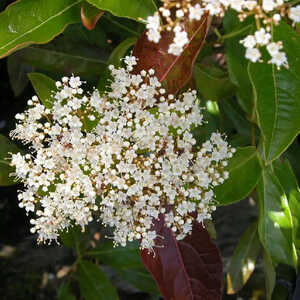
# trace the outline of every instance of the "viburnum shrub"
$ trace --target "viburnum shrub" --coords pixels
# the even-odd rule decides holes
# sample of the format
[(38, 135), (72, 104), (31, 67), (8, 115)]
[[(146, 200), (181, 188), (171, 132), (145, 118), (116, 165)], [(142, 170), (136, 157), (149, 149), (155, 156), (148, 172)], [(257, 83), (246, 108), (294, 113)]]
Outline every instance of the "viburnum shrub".
[[(95, 260), (110, 266), (140, 290), (161, 296), (167, 300), (222, 300), (222, 295), (239, 293), (252, 274), (263, 266), (267, 284), (262, 293), (267, 300), (277, 295), (276, 274), (280, 278), (278, 265), (285, 266), (294, 277), (298, 272), (300, 200), (298, 159), (300, 154), (298, 135), (300, 131), (300, 27), (300, 5), (298, 1), (268, 0), (161, 0), (86, 0), (21, 0), (10, 5), (0, 15), (0, 58), (19, 50), (15, 55), (9, 57), (8, 64), (26, 65), (51, 75), (55, 80), (41, 73), (30, 73), (29, 78), (37, 94), (27, 101), (27, 110), (16, 113), (16, 127), (10, 131), (10, 138), (20, 143), (21, 151), (6, 137), (0, 135), (0, 185), (22, 184), (18, 194), (19, 206), (25, 209), (38, 243), (62, 243), (75, 249), (77, 257), (72, 267), (72, 275), (62, 284), (59, 299), (73, 298), (70, 279), (78, 278), (81, 296), (87, 299), (118, 299), (118, 293)], [(257, 206), (256, 219), (243, 234), (229, 263), (223, 268), (220, 252), (213, 239), (213, 215), (218, 206), (233, 204), (244, 199)], [(105, 236), (97, 244), (89, 236), (89, 231), (95, 229)], [(280, 299), (287, 299), (293, 293), (291, 288), (280, 293)], [(158, 291), (143, 267), (151, 273), (158, 287)], [(80, 48), (87, 40), (90, 45), (79, 55)], [(43, 44), (53, 40), (49, 45), (24, 47), (34, 44)], [(21, 87), (12, 84), (16, 94)], [(120, 43), (114, 47), (114, 38)]]
[[(38, 218), (31, 220), (33, 233), (38, 232), (38, 241), (57, 240), (60, 231), (66, 229), (74, 223), (84, 228), (95, 216), (100, 217), (101, 222), (114, 228), (113, 238), (116, 245), (126, 246), (127, 241), (140, 240), (140, 248), (154, 251), (155, 241), (158, 237), (151, 224), (163, 214), (167, 225), (180, 241), (192, 232), (192, 213), (196, 213), (196, 221), (200, 223), (211, 217), (211, 212), (215, 210), (213, 188), (228, 179), (228, 173), (224, 168), (235, 149), (228, 146), (219, 133), (213, 133), (209, 141), (198, 147), (189, 129), (202, 124), (202, 118), (195, 91), (189, 91), (176, 98), (171, 94), (167, 95), (155, 75), (153, 68), (147, 72), (143, 70), (136, 75), (129, 73), (138, 62), (135, 57), (125, 56), (126, 69), (110, 67), (113, 79), (110, 87), (111, 91), (100, 96), (97, 89), (90, 95), (84, 95), (79, 77), (64, 77), (56, 83), (59, 91), (53, 95), (54, 101), (51, 109), (44, 108), (35, 95), (28, 103), (32, 108), (16, 116), (19, 122), (15, 130), (11, 131), (11, 136), (31, 145), (36, 155), (24, 154), (12, 154), (11, 164), (16, 168), (15, 176), (25, 183), (26, 190), (19, 194), (20, 206), (25, 208), (27, 212), (36, 212)], [(97, 197), (101, 197), (100, 203), (96, 204)]]

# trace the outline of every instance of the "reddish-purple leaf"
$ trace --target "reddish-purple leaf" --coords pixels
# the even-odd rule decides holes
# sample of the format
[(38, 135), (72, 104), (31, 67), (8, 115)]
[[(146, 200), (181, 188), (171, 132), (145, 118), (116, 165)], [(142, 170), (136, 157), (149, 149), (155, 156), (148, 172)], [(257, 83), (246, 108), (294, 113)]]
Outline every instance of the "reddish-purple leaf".
[(133, 55), (139, 59), (139, 62), (135, 69), (136, 73), (142, 70), (147, 70), (151, 68), (155, 70), (157, 78), (162, 81), (168, 93), (176, 94), (189, 80), (192, 74), (194, 62), (204, 43), (210, 22), (210, 18), (206, 13), (200, 21), (186, 21), (185, 25), (185, 29), (188, 34), (190, 40), (189, 42), (180, 56), (175, 56), (168, 53), (169, 46), (172, 42), (174, 34), (168, 31), (164, 31), (161, 35), (160, 43), (153, 43), (148, 40), (146, 32), (140, 37), (133, 51)]
[(148, 253), (148, 249), (141, 252), (142, 260), (148, 271), (152, 273), (165, 300), (217, 300), (222, 298), (222, 262), (219, 251), (212, 241), (207, 231), (201, 224), (194, 222), (192, 234), (188, 236), (183, 240), (177, 241), (173, 232), (164, 226), (164, 217), (162, 214), (159, 221), (154, 224), (154, 229), (161, 238), (157, 238), (156, 242), (158, 246), (154, 248), (154, 253)]
[(88, 3), (84, 2), (81, 7), (81, 16), (82, 24), (89, 30), (93, 30), (95, 27), (98, 21), (103, 14), (104, 12), (93, 6)]

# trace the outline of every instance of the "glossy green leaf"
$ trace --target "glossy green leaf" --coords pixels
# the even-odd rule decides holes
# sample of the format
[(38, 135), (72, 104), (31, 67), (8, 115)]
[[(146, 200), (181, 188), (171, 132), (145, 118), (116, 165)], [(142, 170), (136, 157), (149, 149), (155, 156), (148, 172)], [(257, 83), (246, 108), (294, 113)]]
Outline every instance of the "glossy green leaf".
[(80, 288), (81, 293), (86, 300), (115, 300), (119, 299), (116, 289), (114, 288), (112, 284), (100, 268), (96, 265), (88, 261), (80, 261), (78, 271), (78, 276)]
[(258, 237), (257, 228), (257, 222), (255, 222), (247, 229), (241, 238), (235, 250), (230, 263), (227, 274), (227, 294), (234, 294), (238, 292), (246, 283), (252, 274), (255, 268), (256, 260), (261, 248), (260, 242)]
[(110, 14), (104, 14), (102, 18), (101, 18), (99, 22), (100, 26), (106, 27), (105, 28), (105, 32), (109, 35), (118, 37), (120, 41), (133, 36), (139, 37), (145, 30), (145, 24), (143, 23), (138, 23), (135, 21), (131, 19), (124, 18), (120, 18)]
[[(63, 34), (61, 41), (65, 41), (67, 43), (71, 43), (71, 47), (74, 47), (75, 43), (81, 47), (83, 47), (86, 45), (94, 47), (96, 46), (102, 49), (107, 48), (111, 48), (107, 41), (108, 38), (105, 29), (106, 29), (104, 25), (98, 23), (96, 27), (92, 30), (87, 30), (81, 23), (77, 23), (71, 25), (66, 28)], [(98, 59), (99, 57), (99, 51), (98, 53)], [(86, 55), (87, 57), (90, 55)], [(101, 56), (101, 51), (100, 54)]]
[(212, 66), (207, 66), (198, 64), (194, 66), (193, 73), (193, 77), (195, 80), (197, 89), (199, 94), (203, 96), (205, 99), (215, 101), (224, 100), (234, 94), (234, 90), (235, 88), (228, 77), (223, 71)]
[(300, 65), (300, 38), (289, 25), (282, 22), (279, 26), (275, 26), (273, 34), (275, 41), (279, 40), (283, 42), (284, 50), (287, 55), (290, 67), (287, 69), (283, 67), (279, 70), (273, 65), (266, 63), (251, 64), (249, 68), (249, 72), (255, 93), (256, 109), (259, 126), (261, 130), (263, 141), (265, 159), (269, 162), (275, 159), (288, 148), (300, 131), (300, 100), (300, 79), (299, 75)]
[(70, 285), (66, 283), (62, 283), (59, 288), (57, 294), (57, 300), (76, 300), (76, 299), (71, 290), (71, 289)]
[(291, 164), (293, 170), (298, 181), (300, 181), (300, 166), (299, 162), (300, 152), (300, 146), (296, 139), (289, 147), (285, 153), (284, 152), (283, 157), (288, 159)]
[(229, 178), (221, 185), (216, 187), (215, 190), (216, 199), (219, 205), (227, 205), (241, 200), (247, 197), (253, 190), (256, 186), (261, 174), (261, 168), (255, 147), (246, 147), (242, 148), (238, 148), (232, 159), (230, 159), (227, 169), (229, 172)]
[(21, 0), (15, 2), (6, 8), (7, 9), (0, 14), (0, 58), (6, 56), (19, 49), (35, 43), (40, 44), (48, 42), (63, 31), (68, 24), (76, 23), (80, 21), (80, 5), (81, 0)]
[(29, 80), (27, 75), (29, 72), (33, 72), (33, 68), (32, 66), (21, 63), (20, 62), (18, 58), (14, 55), (12, 55), (8, 57), (7, 62), (7, 68), (9, 76), (9, 80), (10, 84), (15, 96), (16, 97), (20, 96), (28, 84)]
[[(196, 128), (192, 131), (194, 137), (199, 145), (209, 139), (212, 133), (218, 131), (220, 127), (220, 120), (219, 116), (213, 113), (211, 109), (209, 109), (210, 104), (212, 106), (219, 105), (216, 103), (207, 102), (200, 105), (204, 106), (206, 103), (206, 109), (203, 110), (203, 118), (206, 122), (202, 125)], [(216, 109), (214, 109), (215, 113)]]
[(278, 179), (274, 173), (271, 166), (264, 168), (257, 188), (259, 203), (259, 217), (258, 230), (260, 239), (264, 247), (275, 263), (284, 263), (295, 267), (297, 263), (297, 258), (295, 252), (295, 247), (293, 241), (293, 225), (292, 218), (286, 194)]
[(220, 106), (225, 118), (225, 116), (229, 119), (226, 123), (227, 126), (230, 120), (233, 125), (233, 127), (240, 135), (248, 138), (248, 144), (250, 144), (251, 138), (251, 124), (246, 118), (245, 112), (244, 112), (238, 104), (235, 98), (233, 99), (228, 99), (225, 101), (220, 102)]
[(290, 293), (290, 289), (288, 285), (286, 286), (282, 286), (284, 285), (277, 284), (274, 289), (273, 291), (272, 298), (270, 299), (275, 300), (286, 300), (284, 299), (288, 300), (290, 297), (289, 298)]
[(297, 180), (294, 173), (288, 160), (283, 160), (279, 159), (275, 161), (272, 163), (274, 172), (279, 180), (287, 196), (292, 192), (299, 189)]
[(4, 136), (0, 134), (0, 186), (7, 186), (15, 184), (16, 182), (9, 174), (13, 172), (15, 170), (10, 166), (8, 158), (10, 157), (10, 153), (16, 153), (20, 152), (20, 151), (16, 145), (7, 138)]
[(136, 43), (137, 39), (136, 37), (130, 37), (123, 41), (114, 49), (109, 58), (108, 63), (113, 65), (116, 66), (116, 67), (121, 65), (121, 60), (126, 54), (131, 47)]
[[(294, 173), (288, 160), (281, 161), (277, 159), (273, 164), (274, 173), (275, 173), (285, 191), (286, 195), (288, 199), (288, 203), (292, 220), (292, 224), (293, 246), (295, 247), (294, 251), (294, 255), (299, 261), (300, 249), (300, 193), (298, 183)], [(285, 225), (287, 223), (284, 219), (283, 222), (285, 221)]]
[[(136, 37), (130, 37), (121, 42), (113, 51), (110, 56), (108, 60), (107, 65), (113, 65), (116, 67), (118, 67), (122, 65), (122, 61), (121, 60), (132, 46), (136, 43), (137, 39)], [(101, 73), (100, 74), (100, 79), (97, 85), (98, 90), (101, 92), (106, 91), (109, 84), (112, 79), (111, 72), (108, 68), (108, 66), (104, 68), (103, 68)]]
[(61, 76), (75, 74), (85, 79), (90, 79), (97, 78), (106, 65), (105, 61), (99, 58), (95, 58), (94, 51), (88, 51), (90, 50), (78, 44), (77, 49), (73, 48), (69, 49), (70, 45), (72, 47), (76, 45), (72, 43), (67, 47), (58, 42), (43, 48), (37, 47), (29, 47), (20, 51), (16, 55), (20, 61), (29, 65), (32, 65), (36, 70), (41, 71), (55, 72), (61, 75)]
[(30, 73), (28, 76), (39, 98), (42, 103), (46, 108), (50, 108), (53, 106), (53, 102), (54, 100), (52, 96), (56, 89), (55, 81), (47, 76), (43, 74), (39, 73)]
[(87, 247), (88, 239), (88, 232), (86, 231), (83, 232), (80, 226), (77, 225), (72, 227), (67, 230), (69, 231), (64, 231), (60, 233), (60, 238), (64, 245), (70, 248), (72, 248), (76, 250), (77, 254), (79, 254), (83, 249)]
[(295, 250), (297, 254), (298, 259), (298, 263), (299, 265), (300, 249), (300, 194), (299, 190), (295, 191), (295, 190), (290, 193), (289, 198), (289, 204), (292, 216), (293, 226), (293, 230), (294, 242)]
[(153, 0), (112, 0), (114, 1), (108, 0), (87, 0), (89, 3), (102, 10), (108, 11), (114, 15), (120, 17), (130, 18), (139, 21), (141, 20), (138, 18), (146, 19), (148, 16), (153, 15), (156, 10), (156, 7)]
[(110, 266), (114, 269), (126, 280), (131, 284), (140, 290), (146, 292), (153, 294), (157, 294), (159, 293), (154, 280), (148, 271), (147, 271), (142, 263), (140, 255), (140, 251), (137, 243), (130, 243), (125, 247), (114, 247), (113, 242), (109, 241), (103, 241), (98, 247), (88, 252), (89, 255), (96, 256), (99, 260), (105, 264)]
[(251, 83), (248, 75), (247, 68), (249, 61), (245, 57), (245, 48), (241, 45), (239, 41), (245, 36), (251, 32), (252, 26), (252, 20), (248, 19), (243, 22), (240, 22), (235, 11), (231, 10), (228, 10), (225, 15), (223, 22), (225, 33), (228, 37), (225, 41), (225, 52), (229, 75), (232, 82), (234, 84), (237, 86), (237, 90), (236, 94), (239, 102), (242, 108), (250, 115), (252, 114), (253, 106), (253, 93)]
[(272, 294), (275, 286), (276, 280), (276, 274), (275, 267), (272, 261), (272, 259), (266, 251), (264, 251), (263, 254), (264, 271), (265, 275), (265, 282), (266, 296), (266, 300), (271, 300), (272, 298)]

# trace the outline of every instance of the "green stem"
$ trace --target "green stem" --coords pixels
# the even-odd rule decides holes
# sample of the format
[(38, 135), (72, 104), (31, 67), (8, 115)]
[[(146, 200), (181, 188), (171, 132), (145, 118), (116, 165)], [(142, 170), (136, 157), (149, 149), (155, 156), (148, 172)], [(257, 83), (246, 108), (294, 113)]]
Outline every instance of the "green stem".
[(252, 24), (251, 24), (247, 25), (248, 26), (242, 28), (242, 29), (232, 32), (229, 33), (222, 36), (221, 36), (219, 32), (217, 33), (215, 30), (216, 35), (217, 34), (219, 41), (220, 42), (221, 42), (229, 38), (235, 37), (238, 36), (246, 31), (251, 28), (252, 28)]
[(222, 36), (217, 28), (215, 28), (214, 31), (218, 38), (218, 40), (221, 40), (222, 38)]

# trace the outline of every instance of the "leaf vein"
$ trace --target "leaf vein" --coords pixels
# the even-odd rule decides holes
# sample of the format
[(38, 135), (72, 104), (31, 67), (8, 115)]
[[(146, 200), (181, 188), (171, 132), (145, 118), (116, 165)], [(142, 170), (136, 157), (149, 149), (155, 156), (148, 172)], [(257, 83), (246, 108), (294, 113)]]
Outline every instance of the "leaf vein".
[(50, 21), (55, 18), (61, 15), (66, 11), (76, 5), (82, 1), (83, 0), (77, 0), (77, 1), (64, 8), (64, 9), (59, 12), (48, 18), (44, 21), (38, 25), (20, 35), (14, 39), (11, 40), (7, 43), (1, 47), (0, 46), (0, 50), (4, 49), (8, 46), (12, 44), (25, 36), (38, 29), (42, 26)]

